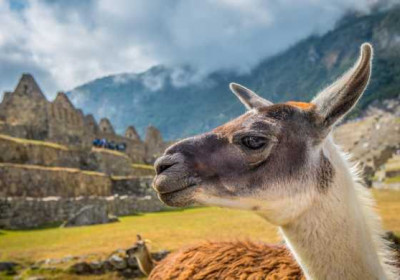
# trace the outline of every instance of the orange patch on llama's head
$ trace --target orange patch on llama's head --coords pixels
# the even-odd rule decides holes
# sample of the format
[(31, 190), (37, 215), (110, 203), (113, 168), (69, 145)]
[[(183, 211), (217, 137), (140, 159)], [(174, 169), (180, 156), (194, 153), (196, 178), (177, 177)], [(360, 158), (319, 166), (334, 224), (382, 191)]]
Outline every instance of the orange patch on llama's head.
[(303, 110), (310, 110), (314, 108), (315, 106), (315, 105), (311, 103), (301, 102), (294, 101), (290, 101), (286, 103), (286, 104), (299, 108)]

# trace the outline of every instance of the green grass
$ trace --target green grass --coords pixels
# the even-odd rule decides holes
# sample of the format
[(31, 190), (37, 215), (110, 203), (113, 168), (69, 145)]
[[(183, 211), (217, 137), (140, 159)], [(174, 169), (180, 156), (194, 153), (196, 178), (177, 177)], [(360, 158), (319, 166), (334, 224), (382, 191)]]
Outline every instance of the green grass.
[(132, 166), (133, 168), (142, 169), (150, 170), (154, 171), (154, 167), (151, 165), (142, 164), (138, 163), (133, 163)]
[(59, 144), (56, 143), (43, 141), (26, 139), (22, 138), (18, 138), (9, 136), (8, 135), (0, 134), (0, 139), (3, 140), (10, 141), (18, 144), (29, 145), (43, 146), (53, 148), (62, 150), (67, 151), (69, 150), (66, 146)]
[(80, 173), (93, 176), (108, 176), (104, 173), (93, 171), (81, 170), (81, 169), (65, 167), (52, 167), (37, 165), (22, 164), (8, 163), (0, 163), (0, 167), (12, 167), (24, 169), (38, 170), (53, 171), (57, 172), (58, 171), (62, 171), (72, 173)]
[[(29, 263), (48, 258), (60, 258), (71, 255), (80, 256), (94, 253), (99, 257), (105, 257), (118, 248), (127, 248), (135, 241), (136, 233), (140, 233), (145, 238), (151, 240), (151, 247), (153, 251), (164, 249), (172, 250), (204, 240), (239, 239), (248, 238), (273, 243), (279, 242), (280, 239), (277, 234), (277, 229), (252, 212), (218, 208), (193, 208), (189, 209), (151, 213), (134, 216), (121, 217), (119, 223), (71, 228), (51, 228), (31, 230), (0, 230), (0, 260), (11, 260), (25, 263)], [(400, 191), (382, 190), (373, 190), (378, 203), (378, 210), (382, 216), (385, 228), (400, 234)]]
[(385, 179), (385, 183), (387, 184), (396, 183), (400, 183), (400, 176), (394, 176), (396, 177), (387, 178)]
[(27, 262), (40, 260), (48, 258), (60, 258), (70, 255), (83, 255), (91, 253), (106, 255), (119, 248), (127, 248), (135, 241), (136, 233), (140, 233), (146, 238), (152, 241), (152, 250), (166, 249), (173, 250), (185, 245), (206, 239), (249, 238), (259, 239), (269, 242), (277, 242), (276, 229), (251, 212), (216, 208), (196, 208), (186, 210), (144, 214), (143, 215), (122, 217), (120, 223), (71, 228), (58, 228), (35, 230), (11, 231), (0, 231), (0, 260), (11, 260)]
[(117, 150), (112, 150), (104, 148), (100, 148), (92, 147), (92, 151), (98, 153), (102, 153), (111, 154), (117, 156), (123, 157), (129, 159), (130, 159), (128, 155), (122, 152), (116, 151)]

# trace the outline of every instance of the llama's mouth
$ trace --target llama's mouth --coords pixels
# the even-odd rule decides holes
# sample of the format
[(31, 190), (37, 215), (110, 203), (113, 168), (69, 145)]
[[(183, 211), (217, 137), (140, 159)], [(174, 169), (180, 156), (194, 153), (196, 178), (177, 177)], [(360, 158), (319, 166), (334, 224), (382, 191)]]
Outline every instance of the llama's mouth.
[(194, 201), (193, 196), (198, 186), (198, 185), (193, 183), (186, 186), (177, 190), (175, 190), (168, 192), (158, 192), (158, 196), (161, 201), (165, 204), (169, 206), (178, 207), (193, 205)]

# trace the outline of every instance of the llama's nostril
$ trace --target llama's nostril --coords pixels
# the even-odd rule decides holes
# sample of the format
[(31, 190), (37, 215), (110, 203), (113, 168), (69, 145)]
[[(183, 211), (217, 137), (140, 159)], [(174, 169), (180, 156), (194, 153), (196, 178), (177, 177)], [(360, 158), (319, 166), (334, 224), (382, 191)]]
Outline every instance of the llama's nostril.
[(163, 172), (171, 167), (176, 164), (176, 162), (172, 163), (163, 162), (165, 163), (163, 163), (161, 162), (155, 165), (157, 166), (155, 167), (157, 175), (161, 174)]
[(163, 164), (158, 166), (157, 167), (157, 174), (159, 174), (166, 170), (175, 164)]
[(157, 176), (158, 175), (175, 165), (180, 163), (182, 160), (178, 154), (173, 154), (175, 155), (165, 155), (157, 159), (154, 165)]

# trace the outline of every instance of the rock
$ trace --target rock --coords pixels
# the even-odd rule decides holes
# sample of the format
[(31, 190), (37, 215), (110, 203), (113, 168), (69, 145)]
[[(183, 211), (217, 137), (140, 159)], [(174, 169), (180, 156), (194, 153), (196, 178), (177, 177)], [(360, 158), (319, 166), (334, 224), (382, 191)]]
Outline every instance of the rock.
[(166, 256), (171, 252), (166, 250), (162, 250), (158, 252), (151, 253), (153, 259), (157, 261), (160, 261), (166, 257)]
[(123, 278), (130, 279), (138, 279), (138, 278), (142, 279), (143, 275), (139, 269), (139, 268), (134, 269), (128, 268), (119, 272), (119, 275), (123, 277)]
[(105, 271), (114, 271), (115, 269), (113, 265), (111, 264), (109, 260), (107, 260), (103, 262), (103, 267)]
[(63, 227), (67, 227), (78, 226), (89, 225), (109, 223), (110, 219), (108, 215), (106, 206), (104, 205), (89, 205), (82, 208), (74, 215), (67, 221), (61, 226)]
[(118, 217), (113, 215), (109, 215), (108, 218), (109, 219), (108, 223), (110, 223), (119, 222), (119, 221)]
[(115, 254), (111, 256), (108, 261), (109, 261), (114, 268), (118, 270), (122, 270), (126, 268), (127, 268), (127, 263), (125, 259), (118, 255)]
[(80, 262), (71, 266), (70, 269), (71, 272), (80, 275), (87, 275), (92, 273), (93, 271), (89, 264), (85, 262)]
[(103, 263), (98, 261), (92, 261), (94, 262), (90, 262), (89, 265), (93, 270), (101, 270), (103, 265)]

